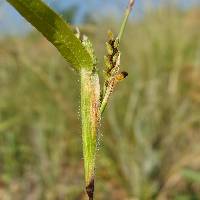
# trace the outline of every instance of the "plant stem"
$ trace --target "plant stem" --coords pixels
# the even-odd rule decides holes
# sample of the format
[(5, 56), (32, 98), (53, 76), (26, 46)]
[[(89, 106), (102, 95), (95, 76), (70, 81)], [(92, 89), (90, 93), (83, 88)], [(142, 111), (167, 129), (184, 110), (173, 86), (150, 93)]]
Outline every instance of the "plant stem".
[(100, 110), (100, 114), (102, 115), (107, 105), (108, 101), (108, 100), (113, 91), (114, 87), (115, 87), (116, 83), (114, 83), (114, 78), (112, 82), (110, 85), (110, 86), (107, 87), (102, 101), (101, 103)]
[(121, 26), (120, 31), (118, 35), (118, 38), (120, 42), (121, 40), (125, 29), (128, 19), (128, 18), (130, 14), (132, 9), (135, 2), (135, 0), (129, 0), (129, 3), (125, 12), (125, 13)]
[(100, 115), (99, 110), (100, 88), (99, 83), (99, 79), (97, 74), (86, 69), (81, 69), (81, 106), (82, 128), (82, 134), (83, 146), (84, 166), (85, 176), (86, 190), (89, 200), (93, 200), (94, 190), (95, 163), (97, 138), (97, 133), (99, 125)]

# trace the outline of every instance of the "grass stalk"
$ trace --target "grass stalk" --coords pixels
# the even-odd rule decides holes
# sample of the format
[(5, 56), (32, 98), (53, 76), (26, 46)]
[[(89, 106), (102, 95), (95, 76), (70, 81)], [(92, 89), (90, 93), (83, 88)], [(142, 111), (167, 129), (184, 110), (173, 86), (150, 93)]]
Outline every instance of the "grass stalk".
[(118, 33), (118, 38), (120, 42), (124, 33), (125, 28), (130, 14), (132, 9), (135, 2), (135, 0), (129, 0), (129, 2), (127, 8), (125, 12), (124, 17), (122, 21), (122, 22), (119, 34)]
[(99, 107), (100, 89), (98, 76), (96, 73), (89, 71), (86, 69), (81, 69), (81, 107), (82, 129), (83, 150), (84, 162), (84, 167), (85, 177), (86, 191), (89, 198), (89, 200), (93, 200), (94, 190), (94, 184), (95, 168), (96, 146), (97, 135), (100, 117), (99, 111)]

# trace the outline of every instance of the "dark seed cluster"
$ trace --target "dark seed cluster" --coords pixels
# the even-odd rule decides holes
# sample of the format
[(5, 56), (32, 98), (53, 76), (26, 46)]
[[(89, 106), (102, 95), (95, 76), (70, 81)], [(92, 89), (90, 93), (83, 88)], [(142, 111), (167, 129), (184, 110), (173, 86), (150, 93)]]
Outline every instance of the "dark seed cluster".
[(113, 33), (109, 31), (108, 35), (109, 39), (107, 43), (106, 41), (106, 46), (107, 54), (104, 58), (105, 64), (105, 73), (106, 79), (115, 75), (119, 72), (120, 58), (119, 44), (119, 40), (118, 38), (114, 39)]
[(104, 58), (105, 66), (104, 75), (105, 73), (105, 86), (108, 86), (112, 79), (112, 82), (116, 83), (119, 81), (124, 79), (129, 74), (126, 72), (119, 72), (120, 68), (120, 55), (119, 44), (119, 40), (118, 38), (114, 38), (113, 34), (110, 30), (108, 33), (108, 42), (106, 42), (106, 46), (107, 54)]

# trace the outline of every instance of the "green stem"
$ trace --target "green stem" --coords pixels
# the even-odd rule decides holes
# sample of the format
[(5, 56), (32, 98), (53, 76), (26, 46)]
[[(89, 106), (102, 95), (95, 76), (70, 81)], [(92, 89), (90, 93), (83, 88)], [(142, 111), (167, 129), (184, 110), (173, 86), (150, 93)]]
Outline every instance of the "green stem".
[(103, 99), (102, 103), (101, 104), (100, 111), (101, 115), (102, 115), (107, 105), (107, 103), (108, 99)]
[(82, 135), (83, 145), (84, 167), (85, 175), (86, 191), (88, 195), (89, 199), (89, 200), (93, 200), (94, 188), (95, 163), (97, 139), (97, 134), (99, 123), (100, 118), (99, 109), (100, 89), (98, 76), (96, 73), (89, 71), (86, 69), (81, 69), (81, 106), (82, 128)]
[(121, 41), (125, 28), (128, 20), (128, 18), (130, 14), (132, 9), (135, 2), (135, 0), (129, 0), (129, 3), (125, 12), (125, 13), (121, 26), (120, 31), (118, 35), (119, 41)]
[(101, 103), (100, 108), (100, 114), (102, 115), (107, 105), (108, 101), (109, 98), (112, 93), (114, 88), (116, 84), (115, 82), (114, 84), (114, 78), (112, 82), (112, 83), (107, 87), (105, 92), (104, 95), (104, 96)]

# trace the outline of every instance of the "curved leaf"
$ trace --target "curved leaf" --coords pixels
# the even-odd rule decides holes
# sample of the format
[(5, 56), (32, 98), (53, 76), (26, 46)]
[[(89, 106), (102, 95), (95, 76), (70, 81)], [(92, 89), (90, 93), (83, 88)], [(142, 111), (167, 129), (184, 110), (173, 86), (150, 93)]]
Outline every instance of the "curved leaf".
[(57, 14), (50, 8), (41, 0), (6, 0), (14, 7), (15, 7), (18, 12), (38, 30), (58, 49), (61, 54), (69, 63), (73, 65), (74, 68), (78, 70), (82, 68), (86, 68), (91, 70), (93, 67), (93, 62), (92, 58), (82, 44), (80, 40), (76, 37), (68, 24)]

